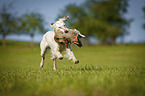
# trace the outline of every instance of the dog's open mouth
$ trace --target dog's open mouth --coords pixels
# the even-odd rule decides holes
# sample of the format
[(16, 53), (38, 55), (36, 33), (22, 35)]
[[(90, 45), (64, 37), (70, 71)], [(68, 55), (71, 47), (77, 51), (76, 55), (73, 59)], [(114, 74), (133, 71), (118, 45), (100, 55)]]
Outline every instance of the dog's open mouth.
[(74, 44), (75, 44), (80, 47), (82, 47), (82, 44), (80, 39), (78, 37), (76, 42), (75, 40), (73, 43)]

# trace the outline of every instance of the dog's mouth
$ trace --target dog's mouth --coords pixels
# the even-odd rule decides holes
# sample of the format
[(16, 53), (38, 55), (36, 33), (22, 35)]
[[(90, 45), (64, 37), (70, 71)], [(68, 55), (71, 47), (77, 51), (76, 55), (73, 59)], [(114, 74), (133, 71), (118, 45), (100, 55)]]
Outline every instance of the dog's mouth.
[(77, 42), (72, 43), (75, 44), (79, 47), (83, 47), (81, 46), (83, 45)]
[(78, 47), (82, 47), (82, 44), (80, 39), (79, 36), (76, 36), (76, 41), (73, 42), (74, 45), (75, 43)]

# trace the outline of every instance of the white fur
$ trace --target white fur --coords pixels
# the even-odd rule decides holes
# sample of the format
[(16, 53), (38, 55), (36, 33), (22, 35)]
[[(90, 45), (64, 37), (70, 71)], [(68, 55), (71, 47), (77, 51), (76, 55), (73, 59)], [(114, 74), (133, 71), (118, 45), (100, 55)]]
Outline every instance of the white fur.
[(65, 16), (64, 18), (60, 18), (57, 22), (51, 25), (50, 25), (53, 29), (54, 32), (57, 32), (59, 30), (63, 32), (66, 31), (68, 31), (68, 29), (65, 25), (64, 21), (68, 19), (69, 17), (66, 18)]
[(50, 50), (51, 54), (51, 58), (53, 59), (54, 63), (54, 68), (52, 69), (56, 70), (56, 58), (63, 58), (62, 54), (61, 56), (61, 51), (62, 53), (65, 49), (66, 54), (65, 57), (66, 57), (73, 60), (74, 64), (77, 60), (78, 61), (75, 57), (73, 53), (70, 48), (68, 48), (64, 45), (65, 46), (60, 46), (57, 42), (56, 43), (54, 39), (55, 33), (54, 31), (49, 31), (45, 34), (44, 34), (43, 38), (40, 44), (41, 52), (42, 59), (40, 65), (40, 67), (43, 67), (44, 62), (45, 54), (47, 50)]
[(73, 29), (82, 37), (86, 37), (86, 36), (81, 34), (77, 29)]

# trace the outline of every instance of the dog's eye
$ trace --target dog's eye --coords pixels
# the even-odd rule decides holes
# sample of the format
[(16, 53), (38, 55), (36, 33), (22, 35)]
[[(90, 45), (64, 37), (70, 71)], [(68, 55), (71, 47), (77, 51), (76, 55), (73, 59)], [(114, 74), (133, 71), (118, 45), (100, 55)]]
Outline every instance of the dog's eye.
[(65, 26), (65, 25), (64, 24), (64, 26)]

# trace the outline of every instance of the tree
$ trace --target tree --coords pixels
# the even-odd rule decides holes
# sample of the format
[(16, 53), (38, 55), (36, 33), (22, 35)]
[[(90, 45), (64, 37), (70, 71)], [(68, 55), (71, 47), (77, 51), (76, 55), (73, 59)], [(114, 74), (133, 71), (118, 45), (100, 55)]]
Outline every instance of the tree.
[(59, 17), (64, 15), (69, 15), (71, 23), (70, 21), (68, 24), (69, 27), (77, 28), (79, 30), (84, 34), (90, 35), (93, 34), (97, 36), (100, 40), (102, 44), (106, 44), (108, 42), (112, 44), (115, 44), (115, 40), (118, 36), (122, 36), (126, 34), (127, 34), (127, 30), (126, 30), (129, 25), (130, 21), (125, 18), (124, 19), (124, 15), (127, 11), (128, 4), (127, 0), (86, 0), (83, 4), (79, 5), (71, 4), (67, 6), (66, 6), (65, 10), (63, 10)]
[(2, 45), (5, 46), (6, 46), (6, 42), (5, 39), (6, 35), (10, 34), (11, 33), (17, 32), (17, 27), (16, 29), (17, 25), (17, 18), (13, 16), (13, 15), (10, 11), (11, 7), (12, 9), (12, 4), (11, 2), (8, 6), (4, 5), (3, 6), (1, 10), (0, 11), (0, 34), (2, 34)]
[(31, 39), (31, 46), (33, 46), (33, 38), (35, 33), (38, 32), (44, 33), (46, 31), (44, 27), (44, 23), (45, 25), (43, 18), (43, 17), (40, 13), (32, 12), (30, 13), (29, 13), (22, 15), (19, 19), (20, 22), (19, 27), (20, 30), (30, 35)]
[[(143, 8), (144, 16), (144, 20), (145, 18), (145, 5)], [(143, 27), (145, 30), (145, 24), (144, 22)]]
[[(114, 44), (115, 43), (115, 39), (119, 36), (123, 36), (123, 35), (127, 34), (127, 29), (126, 31), (128, 24), (129, 26), (130, 21), (125, 18), (124, 19), (124, 15), (127, 11), (128, 2), (125, 0), (116, 0), (118, 1), (112, 0), (107, 0), (109, 1), (97, 2), (95, 3), (97, 4), (92, 4), (90, 7), (90, 11), (95, 14), (93, 14), (93, 15), (95, 19), (97, 19), (101, 20), (100, 24), (101, 22), (105, 23), (101, 26), (105, 28), (104, 29), (100, 34), (101, 35), (103, 35), (107, 36), (105, 38), (101, 38), (103, 42), (105, 39), (105, 43), (107, 39), (110, 38), (111, 44)], [(103, 31), (106, 31), (104, 35)], [(99, 34), (98, 35), (98, 37), (100, 37)], [(98, 32), (96, 32), (97, 35)], [(91, 0), (93, 1), (95, 0)], [(104, 25), (106, 26), (103, 26)]]

